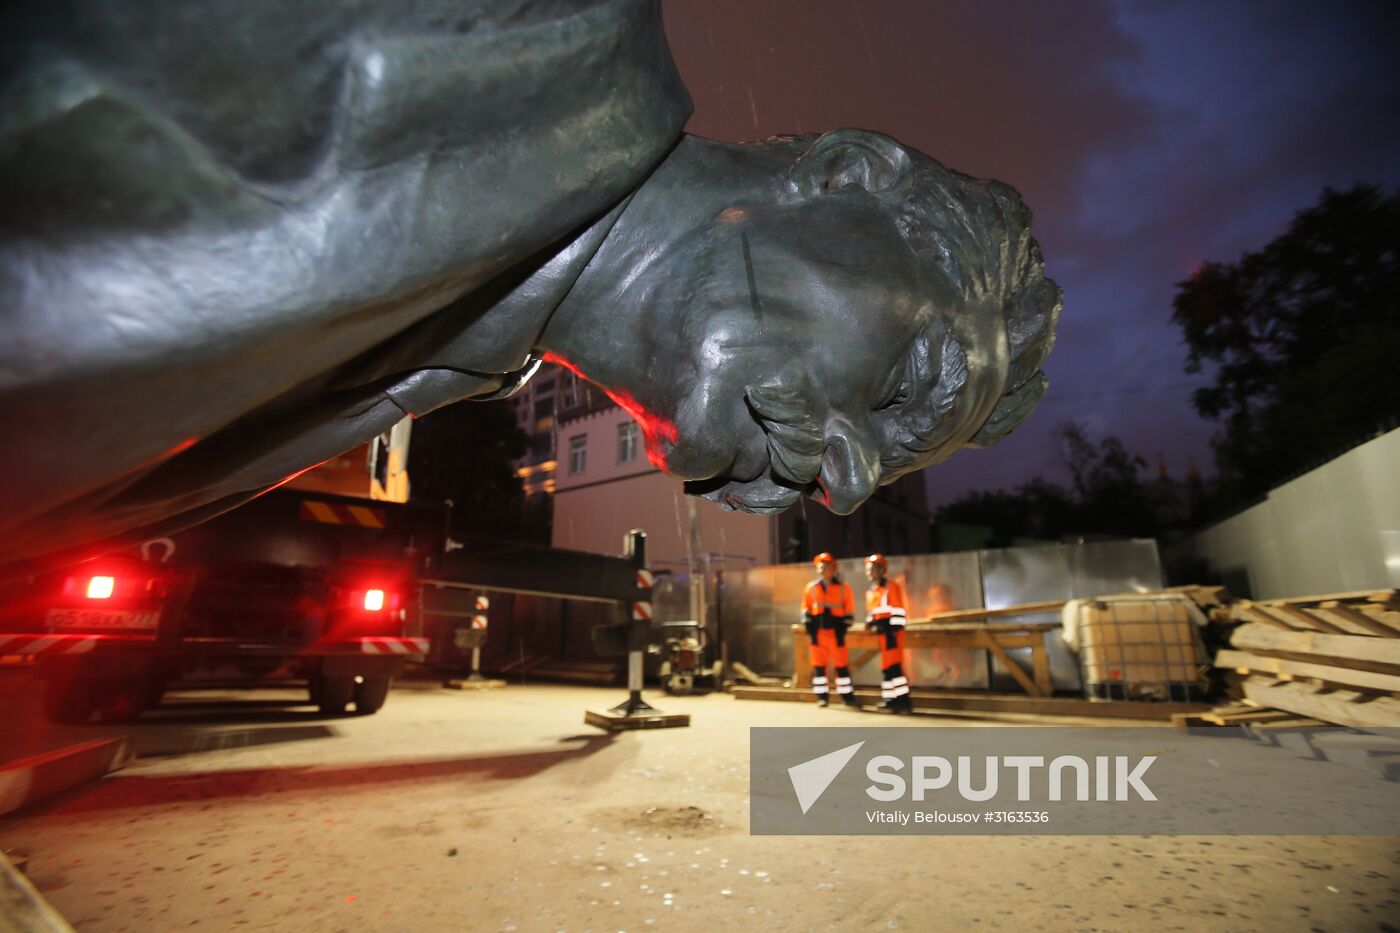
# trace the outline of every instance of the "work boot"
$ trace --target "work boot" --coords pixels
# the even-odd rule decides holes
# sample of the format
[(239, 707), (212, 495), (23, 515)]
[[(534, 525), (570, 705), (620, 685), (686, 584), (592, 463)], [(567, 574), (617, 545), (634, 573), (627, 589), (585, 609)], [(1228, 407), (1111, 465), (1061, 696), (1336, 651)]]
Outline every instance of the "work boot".
[(888, 703), (889, 710), (896, 714), (908, 714), (912, 713), (912, 699), (909, 693), (892, 699)]
[(817, 703), (819, 707), (827, 707), (829, 704), (829, 694), (819, 694), (817, 697)]
[(840, 695), (843, 702), (847, 707), (854, 709), (860, 709), (860, 703), (857, 697), (852, 693), (844, 693)]

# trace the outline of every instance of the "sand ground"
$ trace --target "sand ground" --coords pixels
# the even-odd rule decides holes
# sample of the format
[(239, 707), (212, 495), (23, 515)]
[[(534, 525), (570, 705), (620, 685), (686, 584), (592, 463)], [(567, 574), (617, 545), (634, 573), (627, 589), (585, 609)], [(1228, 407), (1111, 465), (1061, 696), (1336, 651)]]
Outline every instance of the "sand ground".
[[(657, 700), (666, 709), (693, 713), (692, 727), (607, 735), (582, 724), (582, 711), (620, 700), (615, 689), (533, 685), (478, 692), (445, 691), (426, 683), (397, 689), (380, 715), (365, 718), (321, 719), (296, 689), (178, 692), (137, 726), (41, 728), (17, 671), (0, 690), (0, 738), (9, 756), (69, 739), (121, 732), (131, 734), (142, 756), (125, 770), (0, 821), (0, 846), (28, 854), (31, 880), (80, 931), (160, 931), (177, 929), (606, 931), (675, 930), (1400, 930), (1400, 843), (1389, 837), (753, 837), (748, 834), (748, 727), (910, 724), (909, 720), (715, 695)], [(917, 716), (918, 723), (986, 728), (966, 721)]]

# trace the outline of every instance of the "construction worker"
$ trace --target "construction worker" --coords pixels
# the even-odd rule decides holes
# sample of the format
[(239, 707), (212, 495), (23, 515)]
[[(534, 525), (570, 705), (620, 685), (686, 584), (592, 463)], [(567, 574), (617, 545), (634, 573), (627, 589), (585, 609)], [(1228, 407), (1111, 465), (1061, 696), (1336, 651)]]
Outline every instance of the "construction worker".
[(881, 635), (882, 707), (898, 714), (911, 713), (912, 703), (908, 681), (903, 670), (903, 659), (905, 647), (906, 603), (903, 585), (888, 578), (888, 562), (884, 556), (877, 553), (865, 558), (865, 568), (870, 584), (866, 594), (867, 615), (866, 626)]
[(811, 642), (810, 653), (812, 664), (812, 688), (821, 707), (829, 704), (828, 664), (835, 666), (837, 691), (846, 706), (858, 707), (859, 703), (854, 695), (848, 664), (848, 651), (845, 645), (845, 632), (853, 622), (854, 602), (852, 588), (838, 578), (836, 559), (829, 553), (823, 552), (812, 559), (820, 577), (806, 585), (803, 596), (803, 622)]

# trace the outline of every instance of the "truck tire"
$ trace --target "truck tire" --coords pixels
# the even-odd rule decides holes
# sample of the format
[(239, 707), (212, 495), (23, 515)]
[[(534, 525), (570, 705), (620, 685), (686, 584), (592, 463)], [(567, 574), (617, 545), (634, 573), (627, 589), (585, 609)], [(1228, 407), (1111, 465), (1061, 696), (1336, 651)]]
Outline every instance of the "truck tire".
[(47, 678), (44, 685), (43, 701), (45, 714), (50, 721), (61, 724), (76, 725), (84, 724), (92, 717), (97, 705), (92, 681), (81, 676), (55, 674)]
[(337, 716), (344, 715), (348, 704), (352, 700), (356, 684), (351, 676), (320, 676), (314, 683), (312, 690), (321, 714), (329, 716)]
[(378, 711), (385, 702), (392, 683), (392, 677), (364, 677), (360, 683), (355, 684), (354, 693), (355, 711), (357, 715), (371, 715)]
[(99, 681), (99, 694), (98, 705), (102, 721), (106, 723), (129, 723), (139, 718), (147, 707), (149, 695), (149, 684), (145, 678), (123, 678)]

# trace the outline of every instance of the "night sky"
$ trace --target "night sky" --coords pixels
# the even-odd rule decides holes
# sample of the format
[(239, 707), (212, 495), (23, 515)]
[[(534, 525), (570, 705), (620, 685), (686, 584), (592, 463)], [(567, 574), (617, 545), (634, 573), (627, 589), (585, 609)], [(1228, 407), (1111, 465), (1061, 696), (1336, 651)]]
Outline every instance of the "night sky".
[(1030, 204), (1050, 275), (1065, 289), (1065, 306), (1056, 346), (1045, 367), (1051, 387), (1040, 407), (1007, 441), (983, 451), (967, 450), (926, 472), (933, 505), (975, 488), (1012, 487), (1037, 474), (1064, 479), (1052, 433), (1066, 419), (1081, 421), (1096, 435), (1116, 434), (1155, 467), (1160, 457), (1179, 476), (1193, 459), (1208, 474), (1212, 425), (1196, 416), (1189, 402), (1194, 380), (1183, 372), (1184, 348), (1170, 317), (1173, 286), (1204, 260), (1232, 260), (1279, 234), (1295, 211), (1314, 203), (1324, 186), (1345, 187), (1359, 180), (1400, 185), (1400, 86), (1394, 66), (1398, 4), (1347, 2), (928, 2), (855, 3), (827, 0), (665, 0), (666, 33), (696, 107), (688, 132), (731, 141), (852, 126), (885, 132), (961, 171), (1013, 184)]

